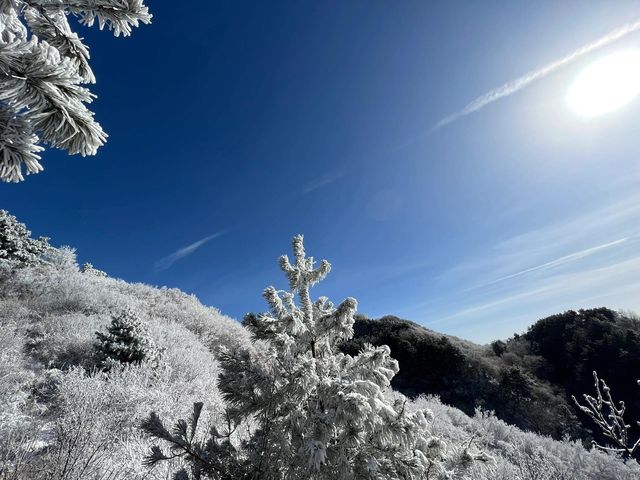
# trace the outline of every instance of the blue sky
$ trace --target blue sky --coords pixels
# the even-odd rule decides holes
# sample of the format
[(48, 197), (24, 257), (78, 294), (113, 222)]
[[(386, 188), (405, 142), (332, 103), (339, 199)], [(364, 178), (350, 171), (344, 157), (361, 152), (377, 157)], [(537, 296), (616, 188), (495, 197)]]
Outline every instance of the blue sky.
[(354, 295), (362, 312), (372, 316), (394, 314), (447, 333), (482, 342), (521, 331), (538, 318), (570, 308), (597, 306), (640, 310), (640, 121), (640, 100), (616, 112), (586, 121), (565, 107), (568, 85), (587, 64), (611, 52), (640, 45), (638, 33), (586, 55), (518, 92), (434, 131), (435, 124), (491, 89), (560, 58), (640, 16), (640, 2), (485, 2), (361, 1), (201, 2), (197, 9), (164, 0), (148, 2), (155, 20), (124, 40), (96, 30), (80, 29), (91, 49), (98, 98), (92, 109), (111, 137), (95, 158), (81, 158), (50, 150), (44, 153), (44, 172), (18, 184), (0, 185), (0, 205), (19, 217), (35, 234), (51, 236), (55, 245), (75, 245), (79, 257), (122, 279), (181, 288), (238, 320), (245, 312), (263, 310), (261, 292), (266, 285), (286, 286), (276, 264), (278, 255), (289, 252), (291, 236), (303, 232), (309, 254), (332, 261), (332, 275), (315, 289), (336, 301)]

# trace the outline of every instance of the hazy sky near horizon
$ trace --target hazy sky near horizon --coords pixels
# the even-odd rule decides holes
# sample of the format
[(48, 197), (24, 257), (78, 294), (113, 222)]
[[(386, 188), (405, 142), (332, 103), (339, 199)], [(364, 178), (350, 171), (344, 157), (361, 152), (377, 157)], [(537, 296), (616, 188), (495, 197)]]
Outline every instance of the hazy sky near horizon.
[(45, 171), (19, 184), (0, 184), (0, 207), (10, 210), (36, 234), (50, 236), (54, 245), (74, 245), (81, 262), (88, 261), (118, 278), (183, 289), (234, 318), (265, 308), (260, 294), (266, 285), (287, 286), (276, 262), (279, 254), (290, 253), (291, 236), (304, 233), (308, 254), (331, 261), (333, 273), (314, 290), (337, 302), (350, 295), (359, 300), (359, 310), (373, 317), (393, 314), (438, 330), (482, 343), (521, 332), (538, 318), (565, 310), (601, 306), (640, 311), (640, 98), (617, 111), (590, 120), (576, 115), (565, 105), (568, 86), (588, 64), (610, 53), (640, 46), (640, 33), (634, 33), (574, 59), (513, 93), (434, 130), (435, 125), (497, 87), (566, 57), (619, 27), (640, 20), (640, 2), (484, 2), (362, 1), (203, 2), (196, 8), (185, 8), (183, 2), (148, 1), (155, 20), (124, 40), (93, 29), (79, 29), (90, 46), (99, 99), (91, 106), (110, 137), (96, 157), (84, 158), (47, 150), (43, 155)]

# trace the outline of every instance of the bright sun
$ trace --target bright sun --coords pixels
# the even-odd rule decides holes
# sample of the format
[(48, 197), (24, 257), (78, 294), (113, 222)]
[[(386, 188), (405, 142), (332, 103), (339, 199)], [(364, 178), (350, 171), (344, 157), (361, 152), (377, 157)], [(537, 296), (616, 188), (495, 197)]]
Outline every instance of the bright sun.
[(628, 50), (611, 54), (589, 65), (576, 79), (570, 87), (567, 97), (567, 101), (570, 108), (580, 115), (586, 117), (595, 117), (619, 109), (640, 94), (640, 50)]

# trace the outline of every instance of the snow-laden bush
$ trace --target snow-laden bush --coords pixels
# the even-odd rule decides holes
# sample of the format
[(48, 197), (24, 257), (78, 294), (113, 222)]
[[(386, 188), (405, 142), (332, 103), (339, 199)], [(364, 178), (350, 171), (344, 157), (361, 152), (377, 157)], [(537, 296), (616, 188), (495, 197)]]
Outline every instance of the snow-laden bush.
[[(61, 474), (60, 454), (77, 465), (63, 473), (67, 479), (93, 478), (127, 480), (168, 479), (160, 467), (151, 473), (142, 465), (142, 457), (151, 445), (137, 427), (152, 408), (173, 421), (185, 415), (194, 401), (204, 399), (211, 422), (217, 421), (222, 405), (215, 383), (218, 372), (212, 350), (214, 346), (248, 344), (249, 334), (241, 325), (213, 308), (204, 306), (193, 297), (174, 289), (156, 288), (83, 272), (77, 266), (74, 249), (64, 247), (48, 249), (43, 262), (27, 263), (18, 268), (15, 260), (0, 262), (0, 439), (0, 480), (49, 480)], [(148, 335), (163, 352), (161, 365), (155, 368), (151, 365), (113, 369), (108, 375), (95, 371), (98, 361), (94, 347), (96, 331), (105, 331), (113, 316), (126, 309), (134, 309), (148, 326)], [(100, 455), (90, 456), (96, 446), (101, 446)], [(70, 444), (69, 439), (77, 438), (78, 442)], [(88, 462), (87, 470), (79, 467)]]
[(109, 317), (102, 315), (87, 315), (83, 313), (64, 313), (59, 315), (47, 315), (39, 316), (37, 321), (31, 322), (26, 331), (26, 350), (32, 358), (47, 367), (65, 370), (75, 366), (81, 366), (89, 371), (97, 366), (101, 360), (95, 353), (95, 331), (104, 329), (109, 321)]
[[(137, 366), (132, 364), (106, 372), (75, 367), (63, 371), (55, 369), (45, 370), (22, 392), (37, 396), (43, 410), (40, 419), (33, 410), (29, 412), (32, 418), (41, 422), (35, 437), (26, 424), (19, 429), (12, 429), (11, 448), (20, 452), (26, 449), (29, 453), (29, 461), (22, 464), (17, 480), (49, 480), (54, 477), (75, 480), (102, 478), (123, 480), (164, 479), (169, 477), (162, 467), (150, 472), (143, 466), (142, 457), (151, 446), (150, 440), (141, 434), (138, 426), (152, 408), (173, 421), (188, 414), (189, 405), (206, 396), (207, 417), (203, 421), (220, 424), (222, 401), (215, 385), (218, 369), (214, 356), (199, 340), (197, 336), (179, 324), (156, 318), (149, 321), (149, 334), (164, 351), (161, 364), (157, 367), (146, 362)], [(65, 332), (55, 330), (71, 323), (60, 323), (44, 318), (51, 325), (50, 333), (63, 340)], [(69, 318), (76, 328), (82, 328), (82, 315)], [(93, 323), (87, 321), (84, 330), (91, 335)], [(0, 455), (0, 478), (5, 479), (2, 475), (2, 459)], [(15, 462), (7, 460), (7, 466)]]
[(568, 440), (560, 441), (530, 432), (523, 431), (499, 419), (491, 412), (477, 411), (475, 417), (469, 417), (459, 410), (441, 403), (438, 398), (421, 396), (416, 399), (410, 404), (410, 408), (429, 409), (434, 412), (433, 433), (449, 443), (459, 443), (472, 436), (479, 447), (490, 453), (494, 460), (492, 471), (472, 471), (470, 475), (473, 480), (634, 480), (640, 477), (640, 466), (632, 462), (624, 463), (620, 457), (593, 449), (589, 452), (582, 446), (581, 442)]

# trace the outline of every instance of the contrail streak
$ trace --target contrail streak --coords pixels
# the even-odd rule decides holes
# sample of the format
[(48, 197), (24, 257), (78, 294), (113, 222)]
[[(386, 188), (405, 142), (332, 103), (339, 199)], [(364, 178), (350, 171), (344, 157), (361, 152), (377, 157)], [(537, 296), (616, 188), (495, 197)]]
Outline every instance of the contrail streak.
[(187, 246), (182, 248), (159, 260), (155, 264), (155, 270), (158, 272), (169, 268), (177, 261), (191, 254), (208, 242), (226, 233), (226, 231), (221, 231), (203, 238)]
[(548, 262), (508, 275), (496, 279), (482, 285), (483, 287), (492, 285), (502, 281), (523, 275), (531, 272), (553, 268), (584, 258), (602, 250), (619, 245), (629, 240), (632, 237), (625, 237), (620, 239), (572, 253)]
[(532, 83), (556, 71), (579, 58), (591, 52), (614, 42), (630, 34), (640, 30), (640, 20), (633, 23), (627, 24), (614, 30), (597, 40), (582, 47), (568, 55), (541, 68), (529, 72), (522, 76), (488, 92), (469, 103), (463, 109), (448, 116), (439, 121), (432, 129), (431, 132), (451, 123), (464, 116), (468, 115), (481, 109), (491, 103), (502, 98), (513, 94)]

